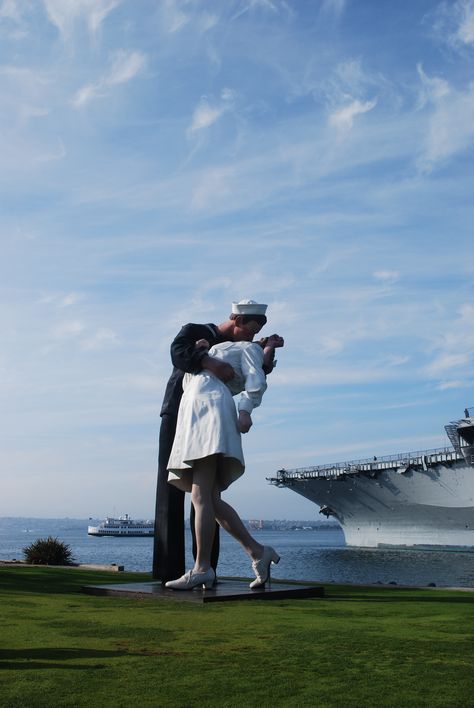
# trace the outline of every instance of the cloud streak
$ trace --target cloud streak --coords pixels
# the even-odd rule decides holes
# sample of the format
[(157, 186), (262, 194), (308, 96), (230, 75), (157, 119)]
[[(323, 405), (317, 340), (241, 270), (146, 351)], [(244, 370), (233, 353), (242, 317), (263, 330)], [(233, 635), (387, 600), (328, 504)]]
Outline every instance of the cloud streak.
[(45, 9), (50, 22), (56, 26), (65, 42), (70, 41), (76, 25), (79, 21), (84, 21), (91, 36), (95, 36), (106, 18), (119, 4), (121, 0), (43, 0)]
[(374, 100), (362, 102), (357, 99), (333, 112), (329, 117), (329, 124), (337, 129), (341, 133), (346, 133), (352, 129), (355, 117), (368, 112), (374, 109), (377, 103), (375, 99)]
[(462, 42), (466, 44), (474, 44), (474, 2), (471, 0), (465, 0), (462, 2), (457, 4), (461, 15), (461, 20), (457, 32), (457, 36), (460, 40)]
[(203, 96), (194, 111), (191, 124), (188, 129), (189, 135), (208, 128), (218, 121), (227, 113), (234, 109), (235, 92), (229, 88), (224, 88), (221, 93), (221, 97), (219, 101), (212, 104), (207, 97)]
[(86, 84), (77, 91), (72, 100), (72, 105), (76, 108), (80, 108), (84, 106), (94, 99), (106, 96), (112, 87), (129, 82), (141, 73), (144, 69), (146, 65), (146, 57), (142, 52), (134, 51), (118, 50), (111, 58), (110, 67), (98, 81)]
[(430, 97), (434, 105), (433, 111), (430, 118), (427, 134), (424, 143), (424, 149), (420, 158), (419, 163), (422, 169), (431, 170), (438, 164), (446, 161), (469, 148), (474, 143), (474, 83), (470, 83), (464, 91), (456, 91), (448, 86), (447, 82), (439, 79), (428, 79), (425, 75), (421, 74), (425, 85), (430, 87)]

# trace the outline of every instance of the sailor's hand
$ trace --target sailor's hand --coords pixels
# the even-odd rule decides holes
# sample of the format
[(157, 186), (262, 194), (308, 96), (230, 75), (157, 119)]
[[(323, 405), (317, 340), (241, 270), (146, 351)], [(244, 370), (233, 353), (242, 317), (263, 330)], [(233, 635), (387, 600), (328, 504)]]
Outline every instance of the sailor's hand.
[(244, 434), (248, 432), (252, 425), (252, 421), (250, 413), (246, 411), (239, 411), (239, 421), (238, 423), (240, 432)]
[(202, 349), (200, 348), (208, 349), (211, 347), (210, 346), (209, 342), (205, 339), (200, 339), (196, 341), (195, 345), (195, 349)]
[(225, 383), (233, 379), (235, 374), (233, 369), (231, 365), (216, 358), (207, 356), (201, 360), (202, 369), (203, 368), (208, 370), (212, 373), (218, 378)]

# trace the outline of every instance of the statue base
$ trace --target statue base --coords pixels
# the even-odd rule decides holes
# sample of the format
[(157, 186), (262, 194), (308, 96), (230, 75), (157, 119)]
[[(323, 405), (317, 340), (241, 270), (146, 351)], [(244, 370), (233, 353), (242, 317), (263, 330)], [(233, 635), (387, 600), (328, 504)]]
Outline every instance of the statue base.
[(271, 581), (262, 588), (254, 589), (249, 588), (250, 579), (234, 578), (219, 578), (215, 586), (209, 590), (198, 588), (188, 591), (177, 591), (166, 588), (159, 581), (87, 586), (83, 586), (81, 590), (87, 594), (118, 597), (128, 597), (138, 599), (168, 600), (172, 601), (205, 603), (238, 600), (274, 600), (324, 597), (324, 588), (320, 586), (301, 584), (291, 581)]

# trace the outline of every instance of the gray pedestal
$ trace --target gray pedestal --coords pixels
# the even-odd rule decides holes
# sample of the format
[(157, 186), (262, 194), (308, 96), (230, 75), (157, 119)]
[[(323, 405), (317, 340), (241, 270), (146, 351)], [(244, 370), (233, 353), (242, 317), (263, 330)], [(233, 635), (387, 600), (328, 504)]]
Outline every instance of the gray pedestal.
[(320, 586), (302, 585), (280, 581), (268, 584), (263, 588), (253, 590), (249, 588), (249, 580), (222, 578), (212, 590), (197, 588), (191, 591), (176, 591), (165, 588), (158, 582), (133, 583), (87, 586), (82, 587), (83, 592), (94, 595), (100, 595), (141, 599), (146, 598), (157, 600), (163, 600), (204, 603), (237, 600), (273, 600), (324, 597), (324, 588)]

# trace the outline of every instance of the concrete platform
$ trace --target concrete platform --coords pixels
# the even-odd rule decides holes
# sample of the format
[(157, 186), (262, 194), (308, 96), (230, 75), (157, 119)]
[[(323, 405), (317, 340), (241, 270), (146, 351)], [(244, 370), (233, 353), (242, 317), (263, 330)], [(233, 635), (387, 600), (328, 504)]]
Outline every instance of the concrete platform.
[(163, 587), (159, 581), (101, 585), (90, 585), (82, 587), (82, 591), (88, 594), (105, 596), (124, 597), (139, 599), (150, 598), (148, 599), (204, 603), (241, 600), (273, 600), (324, 597), (324, 588), (320, 586), (302, 585), (294, 583), (287, 583), (280, 581), (267, 584), (264, 588), (251, 590), (249, 586), (249, 580), (229, 578), (220, 578), (216, 586), (210, 590), (199, 588), (189, 591), (174, 591)]

